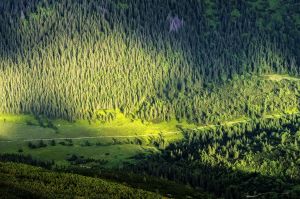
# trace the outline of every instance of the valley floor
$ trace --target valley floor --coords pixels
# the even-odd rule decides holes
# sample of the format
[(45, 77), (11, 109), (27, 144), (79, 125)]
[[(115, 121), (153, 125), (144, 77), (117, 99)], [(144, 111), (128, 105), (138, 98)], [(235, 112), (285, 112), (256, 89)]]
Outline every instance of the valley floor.
[[(42, 127), (34, 117), (29, 115), (4, 115), (0, 116), (0, 150), (2, 154), (16, 154), (31, 155), (35, 158), (47, 161), (52, 160), (59, 165), (70, 165), (69, 159), (73, 154), (79, 157), (90, 158), (103, 161), (103, 166), (107, 168), (115, 168), (122, 167), (123, 164), (132, 163), (136, 160), (134, 157), (140, 154), (148, 154), (159, 153), (159, 148), (163, 148), (173, 142), (183, 139), (182, 129), (197, 130), (214, 128), (220, 126), (228, 126), (251, 121), (251, 119), (246, 117), (241, 117), (231, 121), (227, 121), (220, 124), (211, 124), (199, 126), (185, 122), (180, 123), (174, 120), (170, 122), (164, 122), (156, 124), (150, 123), (143, 123), (140, 121), (131, 121), (125, 118), (122, 114), (118, 114), (117, 119), (109, 123), (90, 123), (87, 121), (81, 121), (73, 123), (60, 120), (53, 120), (52, 122), (54, 127)], [(277, 113), (266, 115), (263, 118), (276, 118), (281, 117), (287, 114), (295, 114), (299, 112), (296, 110), (290, 110), (285, 113)], [(160, 139), (164, 139), (165, 146), (155, 146), (154, 142)], [(31, 143), (33, 147), (30, 147)]]

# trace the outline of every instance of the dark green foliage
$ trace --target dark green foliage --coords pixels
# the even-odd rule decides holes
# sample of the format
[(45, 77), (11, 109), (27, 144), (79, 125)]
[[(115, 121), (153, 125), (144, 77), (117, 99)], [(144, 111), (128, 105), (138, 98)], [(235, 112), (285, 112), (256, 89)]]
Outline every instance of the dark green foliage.
[(66, 146), (66, 143), (63, 141), (59, 142), (60, 145)]
[(56, 141), (55, 140), (51, 140), (50, 143), (51, 146), (56, 146)]
[(97, 164), (98, 166), (100, 165), (104, 165), (108, 163), (108, 161), (107, 160), (97, 159), (90, 158), (86, 158), (83, 156), (81, 156), (79, 157), (74, 154), (70, 155), (67, 159), (67, 161), (68, 161), (73, 165), (79, 165), (83, 164), (84, 166), (84, 164), (93, 163)]
[(34, 123), (30, 121), (26, 121), (26, 124), (29, 125), (34, 125)]
[(41, 167), (51, 169), (54, 164), (54, 162), (52, 161), (43, 161), (32, 158), (33, 157), (29, 155), (15, 154), (0, 154), (0, 162), (10, 162), (21, 163), (28, 164), (36, 166), (40, 166)]
[(53, 172), (40, 168), (21, 164), (9, 163), (0, 163), (0, 195), (3, 196), (13, 196), (16, 198), (85, 198), (150, 198), (162, 198), (157, 194), (156, 194), (138, 189), (130, 188), (126, 186), (96, 178), (86, 177), (74, 174), (60, 173)]
[[(156, 123), (173, 119), (182, 120), (198, 124), (218, 124), (238, 118), (246, 117), (255, 120), (230, 126), (220, 125), (209, 130), (184, 130), (184, 141), (168, 145), (167, 140), (161, 135), (157, 138), (150, 138), (149, 143), (161, 150), (161, 154), (148, 157), (136, 156), (140, 163), (134, 167), (134, 173), (143, 172), (205, 189), (219, 197), (232, 198), (252, 197), (271, 198), (298, 198), (297, 186), (300, 182), (299, 147), (299, 116), (291, 116), (281, 119), (266, 119), (267, 115), (277, 113), (281, 114), (299, 111), (300, 81), (287, 79), (276, 81), (266, 78), (265, 74), (287, 74), (297, 77), (300, 73), (300, 22), (299, 3), (294, 0), (247, 0), (243, 1), (207, 0), (64, 0), (59, 1), (47, 0), (1, 0), (0, 5), (0, 113), (30, 113), (36, 115), (37, 125), (30, 122), (26, 124), (50, 128), (58, 133), (58, 129), (49, 118), (63, 118), (72, 121), (79, 119), (108, 122), (116, 118), (119, 110), (131, 119), (140, 119)], [(57, 174), (26, 166), (0, 163), (0, 189), (4, 194), (18, 192), (30, 198), (49, 197), (55, 198), (57, 193), (71, 197), (97, 197), (100, 192), (106, 198), (118, 197), (148, 197), (147, 193), (113, 185), (114, 189), (96, 180), (64, 173), (62, 178)], [(74, 166), (98, 162), (93, 159), (71, 155), (68, 159)], [(145, 140), (138, 138), (126, 141), (114, 139), (112, 144), (132, 143), (144, 146)], [(14, 159), (36, 164), (30, 157), (16, 156), (2, 156), (5, 160)], [(32, 149), (48, 146), (42, 141), (35, 143), (29, 142), (28, 147)], [(73, 146), (72, 140), (66, 140), (58, 143), (65, 146)], [(12, 171), (28, 177), (20, 180)], [(91, 146), (90, 141), (84, 141), (81, 146)], [(49, 145), (55, 146), (56, 142), (52, 140)], [(71, 184), (69, 189), (64, 189), (66, 184)], [(98, 182), (100, 189), (95, 188)], [(98, 147), (104, 144), (96, 143)]]
[(87, 140), (85, 140), (82, 144), (81, 142), (81, 146), (86, 147), (93, 145)]
[(71, 139), (66, 139), (66, 144), (64, 145), (69, 146), (73, 146), (73, 140)]
[[(277, 3), (262, 3), (265, 1), (224, 1), (208, 0), (204, 1), (192, 0), (185, 1), (179, 0), (130, 0), (118, 1), (87, 0), (37, 1), (2, 0), (0, 4), (0, 112), (11, 113), (29, 113), (72, 120), (81, 119), (108, 121), (112, 120), (117, 116), (110, 110), (119, 109), (129, 117), (152, 121), (164, 121), (173, 118), (180, 120), (187, 118), (190, 122), (207, 123), (243, 115), (260, 116), (265, 106), (260, 101), (255, 99), (260, 92), (255, 88), (259, 81), (252, 78), (253, 84), (250, 91), (240, 94), (244, 88), (234, 88), (229, 97), (224, 90), (217, 90), (220, 85), (227, 87), (228, 80), (238, 77), (237, 86), (244, 84), (243, 76), (238, 75), (276, 73), (288, 73), (295, 76), (299, 74), (300, 55), (298, 46), (299, 40), (299, 4), (292, 0)], [(278, 112), (288, 108), (295, 100), (293, 89), (290, 98), (283, 98), (282, 104), (272, 91), (269, 98), (273, 104), (271, 108)], [(174, 21), (182, 25), (175, 31), (169, 28)], [(262, 93), (269, 93), (270, 83), (264, 83), (268, 88), (260, 87)], [(56, 128), (53, 124), (41, 121), (41, 126)], [(235, 100), (236, 95), (240, 95), (239, 100)]]
[(28, 147), (31, 149), (42, 148), (47, 147), (47, 144), (43, 142), (45, 141), (41, 140), (37, 143), (34, 143), (30, 142), (32, 141), (28, 142)]
[(52, 121), (47, 118), (40, 116), (36, 116), (35, 118), (37, 121), (39, 126), (40, 126), (44, 128), (50, 128), (54, 130), (55, 130), (56, 133), (58, 133), (58, 129), (52, 122)]
[(204, 192), (202, 189), (194, 189), (190, 187), (183, 184), (178, 183), (157, 177), (150, 176), (143, 173), (137, 173), (119, 170), (114, 170), (104, 169), (101, 167), (94, 167), (90, 168), (79, 166), (73, 165), (67, 168), (59, 168), (61, 167), (55, 168), (59, 171), (62, 171), (70, 173), (74, 173), (82, 175), (95, 177), (96, 176), (100, 178), (109, 180), (110, 181), (122, 183), (126, 182), (129, 186), (153, 192), (158, 192), (164, 196), (171, 198), (199, 198), (204, 199), (215, 198), (214, 196)]
[(40, 148), (47, 147), (47, 143), (46, 145), (43, 140), (40, 140), (38, 144), (38, 148)]
[(30, 149), (34, 149), (38, 147), (37, 146), (31, 142), (28, 142), (28, 146)]
[(171, 144), (159, 155), (153, 155), (145, 159), (135, 166), (134, 172), (140, 172), (145, 171), (151, 175), (160, 176), (197, 187), (202, 187), (207, 191), (226, 198), (239, 198), (259, 194), (261, 198), (273, 198), (279, 197), (298, 198), (300, 193), (296, 191), (296, 187), (300, 182), (300, 151), (299, 147), (300, 143), (299, 135), (300, 129), (300, 115), (291, 115), (280, 119), (263, 119), (258, 122), (241, 123), (237, 125), (229, 126), (222, 126), (208, 130), (195, 130), (197, 131), (184, 130), (185, 140), (180, 142)]

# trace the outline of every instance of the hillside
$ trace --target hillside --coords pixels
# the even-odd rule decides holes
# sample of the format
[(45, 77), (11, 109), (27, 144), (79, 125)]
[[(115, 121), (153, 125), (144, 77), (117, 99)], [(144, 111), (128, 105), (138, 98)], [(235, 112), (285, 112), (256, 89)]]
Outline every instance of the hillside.
[[(300, 194), (300, 147), (300, 115), (287, 115), (283, 117), (266, 118), (255, 121), (238, 122), (232, 125), (214, 126), (205, 129), (201, 128), (197, 129), (184, 129), (184, 138), (179, 142), (172, 143), (160, 153), (151, 156), (145, 155), (144, 161), (136, 163), (133, 170), (138, 173), (143, 171), (155, 176), (162, 176), (171, 180), (184, 182), (195, 187), (200, 187), (207, 191), (214, 193), (217, 197), (232, 198), (299, 198)], [(129, 164), (129, 169), (133, 166)]]
[(72, 174), (51, 172), (41, 168), (21, 164), (9, 163), (0, 163), (0, 192), (1, 198), (150, 198), (163, 198), (157, 194), (137, 189), (132, 188), (119, 184), (99, 179)]
[(178, 198), (299, 198), (300, 167), (300, 3), (296, 0), (95, 0), (0, 0), (0, 197), (13, 198), (156, 198), (164, 196)]
[[(243, 114), (247, 112), (243, 106), (248, 103), (252, 105), (251, 99), (243, 98), (239, 105), (233, 105), (230, 98), (210, 98), (211, 93), (229, 79), (240, 78), (240, 75), (255, 74), (288, 73), (294, 76), (299, 74), (299, 22), (299, 4), (292, 0), (282, 2), (278, 0), (262, 1), (199, 1), (195, 0), (183, 1), (168, 0), (164, 1), (152, 1), (112, 0), (108, 1), (66, 0), (58, 2), (47, 0), (40, 1), (32, 0), (24, 2), (5, 0), (0, 3), (0, 38), (0, 112), (41, 114), (50, 117), (57, 117), (71, 120), (82, 119), (110, 121), (115, 116), (109, 110), (120, 109), (127, 117), (158, 121), (185, 118), (195, 122), (207, 122), (212, 115), (218, 120), (222, 119), (215, 114), (230, 116), (231, 114), (221, 109), (232, 110), (236, 108), (238, 112), (233, 114)], [(263, 105), (259, 102), (248, 109), (256, 108), (261, 109)], [(227, 94), (223, 89), (216, 92), (222, 96)]]

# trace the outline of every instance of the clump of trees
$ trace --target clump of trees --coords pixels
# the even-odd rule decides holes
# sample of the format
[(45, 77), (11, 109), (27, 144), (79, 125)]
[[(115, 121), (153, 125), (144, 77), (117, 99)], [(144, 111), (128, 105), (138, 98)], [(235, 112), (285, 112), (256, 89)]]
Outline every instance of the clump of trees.
[(73, 165), (81, 165), (85, 164), (94, 163), (98, 165), (102, 166), (108, 163), (108, 161), (103, 159), (86, 158), (84, 156), (80, 156), (73, 154), (68, 157), (67, 158), (66, 160), (70, 162)]
[(43, 161), (36, 159), (34, 159), (31, 155), (15, 154), (0, 154), (0, 165), (2, 161), (3, 162), (10, 162), (21, 163), (28, 164), (45, 168), (50, 169), (54, 166), (54, 161)]
[(47, 147), (47, 144), (42, 140), (41, 139), (38, 143), (34, 143), (30, 141), (29, 143), (28, 141), (28, 147), (31, 149), (42, 148)]

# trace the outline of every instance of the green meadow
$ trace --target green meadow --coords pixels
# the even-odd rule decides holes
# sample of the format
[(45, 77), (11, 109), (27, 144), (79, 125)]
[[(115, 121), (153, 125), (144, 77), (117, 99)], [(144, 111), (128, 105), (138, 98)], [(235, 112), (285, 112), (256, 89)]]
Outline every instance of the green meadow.
[(0, 0), (0, 198), (127, 198), (205, 198), (238, 199), (248, 198), (277, 199), (281, 198), (300, 199), (300, 47), (300, 3), (295, 0), (93, 0)]
[[(182, 130), (186, 129), (193, 130), (207, 130), (216, 128), (220, 126), (233, 126), (237, 124), (251, 122), (251, 118), (244, 116), (235, 119), (214, 124), (198, 125), (192, 124), (185, 121), (179, 122), (175, 120), (156, 123), (148, 122), (143, 122), (140, 120), (134, 120), (126, 118), (123, 114), (118, 111), (115, 119), (109, 122), (100, 122), (81, 120), (75, 122), (71, 122), (64, 120), (50, 119), (38, 117), (38, 118), (31, 115), (20, 115), (2, 114), (0, 117), (0, 148), (1, 154), (15, 154), (30, 155), (38, 159), (46, 161), (52, 160), (58, 165), (70, 165), (67, 159), (74, 155), (84, 158), (89, 158), (102, 161), (101, 167), (108, 168), (121, 168), (125, 164), (135, 163), (136, 159), (135, 157), (139, 155), (148, 155), (160, 153), (160, 149), (165, 149), (169, 144), (183, 139)], [(298, 109), (294, 108), (281, 112), (276, 112), (262, 116), (262, 118), (279, 118), (289, 114), (298, 114)], [(299, 80), (288, 76), (272, 75), (268, 75), (264, 77), (273, 81), (280, 81), (284, 79), (293, 80)], [(160, 139), (163, 139), (163, 145), (154, 143)], [(41, 141), (45, 146), (40, 147)], [(35, 146), (30, 148), (29, 143)], [(88, 167), (89, 164), (82, 164)]]
[[(134, 121), (127, 119), (119, 112), (116, 119), (111, 122), (104, 122), (93, 123), (86, 121), (70, 122), (62, 120), (44, 120), (45, 126), (43, 127), (35, 117), (28, 115), (0, 115), (0, 149), (1, 153), (17, 153), (27, 155), (31, 155), (36, 158), (43, 160), (53, 160), (58, 164), (68, 165), (66, 158), (74, 154), (80, 156), (103, 160), (108, 162), (104, 167), (118, 167), (127, 162), (134, 162), (134, 155), (143, 154), (149, 154), (158, 152), (157, 148), (150, 144), (151, 140), (161, 136), (168, 142), (173, 142), (181, 139), (182, 135), (177, 127), (184, 128), (195, 128), (195, 125), (184, 122), (180, 123), (174, 121), (155, 124), (148, 122), (142, 123), (140, 120)], [(38, 147), (33, 149), (28, 147), (29, 143), (38, 145), (42, 140), (48, 146), (44, 147)], [(46, 126), (48, 123), (53, 124), (53, 128)], [(50, 145), (52, 140), (55, 142), (55, 146)], [(66, 145), (72, 140), (72, 146)]]

